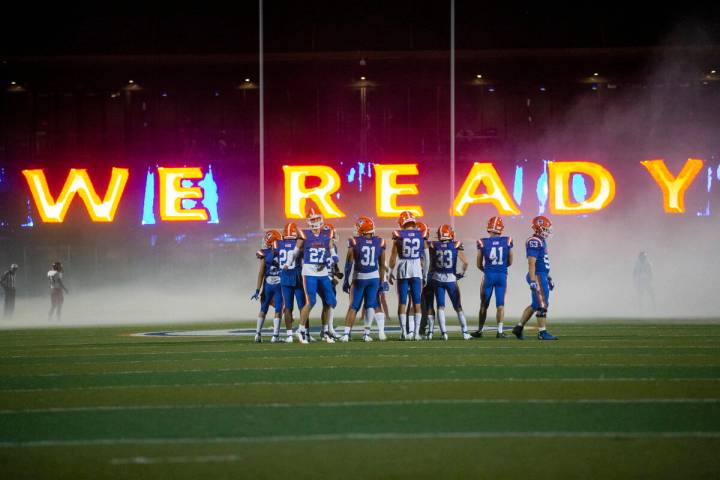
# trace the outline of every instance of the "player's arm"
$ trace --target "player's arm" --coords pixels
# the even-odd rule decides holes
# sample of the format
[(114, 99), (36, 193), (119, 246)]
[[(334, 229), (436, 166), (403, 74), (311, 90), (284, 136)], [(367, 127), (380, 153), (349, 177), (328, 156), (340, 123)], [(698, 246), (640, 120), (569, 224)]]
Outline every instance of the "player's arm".
[(394, 284), (394, 276), (393, 272), (395, 268), (397, 261), (398, 254), (397, 249), (397, 243), (394, 240), (389, 264), (389, 275), (388, 279), (390, 284)]
[(383, 249), (380, 254), (379, 264), (379, 275), (381, 283), (383, 283), (385, 278), (386, 271), (386, 267), (385, 250)]
[(251, 299), (258, 299), (260, 290), (262, 286), (264, 280), (266, 265), (265, 258), (259, 258), (259, 264), (257, 280), (256, 285), (256, 290)]
[(426, 241), (424, 247), (423, 256), (421, 260), (422, 270), (423, 275), (422, 279), (424, 285), (427, 280), (427, 278), (430, 267), (430, 252), (428, 242)]
[(288, 252), (287, 258), (285, 264), (281, 267), (284, 269), (288, 269), (290, 265), (294, 264), (295, 259), (299, 257), (300, 253), (303, 249), (304, 243), (304, 239), (298, 238), (296, 242), (296, 245), (294, 249)]
[(353, 248), (348, 248), (344, 269), (344, 273), (345, 275), (343, 285), (343, 290), (345, 293), (349, 293), (350, 285), (350, 281), (354, 259), (354, 252)]
[(62, 280), (58, 275), (57, 281), (59, 285), (65, 293), (69, 293), (68, 289), (67, 289), (62, 281)]
[(513, 252), (511, 248), (508, 253), (507, 265), (508, 267), (512, 265), (513, 261)]
[(461, 267), (460, 276), (464, 276), (467, 270), (469, 263), (467, 260), (463, 250), (459, 250), (458, 253), (458, 259), (459, 259), (461, 263)]

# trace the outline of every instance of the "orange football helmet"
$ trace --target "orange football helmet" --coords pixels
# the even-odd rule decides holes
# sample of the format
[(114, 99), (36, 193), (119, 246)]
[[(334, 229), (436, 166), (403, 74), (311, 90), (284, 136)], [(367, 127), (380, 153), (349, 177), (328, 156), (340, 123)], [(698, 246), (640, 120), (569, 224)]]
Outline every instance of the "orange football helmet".
[(309, 225), (311, 229), (318, 229), (322, 227), (324, 223), (323, 217), (321, 213), (314, 207), (310, 207), (307, 212), (306, 218)]
[(421, 231), (423, 238), (427, 239), (429, 236), (429, 228), (425, 223), (421, 222), (416, 222), (416, 228)]
[(488, 220), (487, 227), (487, 232), (492, 233), (501, 234), (504, 229), (504, 223), (501, 217), (497, 216), (493, 216)]
[(373, 234), (375, 233), (375, 228), (374, 223), (372, 219), (366, 216), (360, 216), (357, 221), (355, 225), (356, 231), (358, 235)]
[(294, 239), (298, 237), (298, 231), (297, 226), (294, 222), (290, 222), (285, 225), (282, 232), (283, 239)]
[(400, 227), (403, 227), (409, 223), (416, 223), (416, 221), (415, 217), (412, 212), (408, 211), (403, 211), (400, 215), (398, 219), (398, 223)]
[(543, 238), (548, 238), (552, 233), (552, 223), (548, 217), (542, 216), (538, 216), (532, 219), (532, 228), (534, 232), (538, 235)]
[(336, 240), (336, 231), (334, 225), (330, 223), (324, 223), (323, 228), (325, 230), (329, 230), (330, 234), (330, 237), (334, 240)]
[(266, 232), (264, 236), (264, 242), (266, 247), (271, 247), (275, 241), (283, 239), (281, 233), (277, 230), (272, 229)]
[(451, 240), (455, 238), (455, 233), (451, 226), (446, 224), (443, 224), (438, 228), (437, 233), (438, 240), (443, 241), (447, 241)]

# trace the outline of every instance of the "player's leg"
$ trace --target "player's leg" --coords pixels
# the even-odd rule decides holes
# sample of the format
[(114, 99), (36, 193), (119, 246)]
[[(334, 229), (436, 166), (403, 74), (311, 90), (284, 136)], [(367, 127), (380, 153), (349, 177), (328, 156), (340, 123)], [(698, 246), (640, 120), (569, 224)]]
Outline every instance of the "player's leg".
[(507, 293), (507, 274), (497, 275), (495, 282), (496, 315), (497, 329), (496, 338), (505, 338), (507, 337), (503, 330), (504, 314), (504, 309)]
[(472, 338), (468, 331), (467, 322), (461, 303), (459, 290), (457, 282), (448, 282), (447, 285), (448, 296), (458, 317), (462, 334), (464, 340), (468, 340)]
[(350, 305), (346, 314), (344, 331), (343, 336), (339, 339), (343, 342), (347, 342), (350, 340), (351, 330), (355, 322), (357, 313), (360, 308), (360, 304), (363, 300), (362, 291), (362, 286), (360, 285), (358, 280), (353, 280), (350, 291)]
[(295, 294), (294, 296), (295, 288), (292, 286), (282, 285), (283, 308), (283, 312), (286, 330), (286, 343), (292, 343), (292, 331), (293, 317), (292, 315), (294, 306)]
[(307, 343), (307, 337), (309, 333), (309, 319), (310, 313), (316, 302), (317, 296), (317, 283), (318, 277), (307, 275), (303, 275), (302, 278), (305, 295), (305, 303), (301, 310), (299, 326), (297, 332), (298, 340), (302, 343)]
[(378, 291), (380, 287), (379, 279), (369, 279), (367, 280), (363, 280), (365, 287), (363, 291), (363, 296), (366, 308), (366, 312), (364, 325), (365, 325), (363, 340), (366, 342), (372, 341), (372, 337), (370, 336), (371, 330), (372, 322), (375, 317), (378, 306), (377, 300), (378, 296)]
[(332, 283), (329, 277), (323, 276), (325, 277), (318, 277), (318, 292), (324, 304), (323, 310), (324, 316), (323, 315), (322, 336), (322, 340), (328, 343), (335, 343), (335, 337), (330, 333), (329, 324), (333, 322), (334, 310), (337, 304)]
[(550, 294), (548, 277), (547, 274), (538, 274), (539, 288), (543, 296), (542, 308), (537, 312), (538, 330), (538, 339), (543, 340), (557, 340), (558, 338), (554, 336), (547, 331), (547, 314), (549, 306), (549, 300)]
[(273, 320), (273, 333), (271, 339), (271, 343), (275, 343), (279, 341), (280, 328), (283, 311), (284, 302), (283, 301), (282, 288), (280, 284), (276, 284), (278, 285), (274, 285), (274, 298), (273, 302), (274, 304), (275, 314)]
[(413, 340), (421, 340), (420, 333), (419, 333), (422, 314), (422, 279), (419, 277), (413, 277), (410, 281), (410, 290), (412, 297), (412, 313), (414, 313), (414, 321), (411, 325), (410, 319), (408, 317), (408, 328)]
[(423, 310), (423, 315), (427, 320), (427, 326), (425, 330), (426, 338), (432, 340), (435, 323), (435, 318), (434, 299), (435, 295), (434, 288), (434, 281), (432, 281), (427, 284), (423, 290), (423, 300), (422, 304)]
[(448, 336), (447, 332), (445, 310), (445, 299), (447, 290), (445, 282), (435, 282), (435, 295), (437, 311), (437, 317), (442, 340), (448, 340)]
[(401, 339), (405, 338), (407, 314), (406, 312), (407, 304), (408, 293), (409, 283), (409, 279), (403, 279), (397, 279), (398, 307), (398, 318), (400, 326), (401, 332)]
[(381, 287), (378, 293), (378, 303), (379, 307), (376, 311), (375, 317), (378, 328), (378, 338), (382, 341), (386, 340), (385, 327), (386, 318), (390, 317), (389, 316), (389, 309), (388, 307), (385, 293)]

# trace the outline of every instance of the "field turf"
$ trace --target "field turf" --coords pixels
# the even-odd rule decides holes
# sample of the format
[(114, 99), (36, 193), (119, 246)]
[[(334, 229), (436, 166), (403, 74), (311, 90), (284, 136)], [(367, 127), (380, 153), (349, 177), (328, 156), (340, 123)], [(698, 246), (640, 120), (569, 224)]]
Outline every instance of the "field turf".
[[(147, 327), (17, 330), (0, 332), (0, 479), (88, 478), (169, 479), (232, 478), (413, 478), (717, 478), (720, 460), (720, 324), (616, 323), (558, 323), (551, 331), (562, 338), (559, 342), (539, 342), (531, 335), (526, 341), (483, 339), (422, 342), (402, 342), (294, 345), (252, 344), (252, 337), (169, 338), (131, 337), (128, 333), (158, 329)], [(231, 328), (232, 324), (177, 326), (176, 330)]]

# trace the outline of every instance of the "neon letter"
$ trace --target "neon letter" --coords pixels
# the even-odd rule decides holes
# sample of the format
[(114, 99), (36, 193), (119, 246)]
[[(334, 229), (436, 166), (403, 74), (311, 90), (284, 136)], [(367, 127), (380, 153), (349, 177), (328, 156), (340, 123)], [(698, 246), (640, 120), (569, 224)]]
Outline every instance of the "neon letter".
[(182, 199), (202, 199), (203, 195), (202, 190), (198, 187), (186, 187), (182, 186), (182, 180), (187, 179), (199, 179), (203, 178), (203, 173), (201, 169), (197, 167), (179, 168), (169, 168), (159, 167), (158, 171), (160, 200), (159, 207), (160, 216), (163, 221), (208, 221), (208, 216), (207, 212), (204, 208), (188, 209), (182, 209)]
[[(595, 212), (601, 210), (611, 203), (615, 195), (615, 180), (608, 170), (596, 163), (581, 161), (562, 161), (560, 162), (549, 162), (549, 179), (550, 211), (554, 214), (583, 214)], [(573, 174), (583, 174), (589, 176), (593, 181), (594, 185), (592, 194), (584, 202), (571, 202), (569, 187), (570, 179)]]
[[(518, 215), (521, 213), (517, 206), (508, 193), (503, 183), (494, 167), (491, 163), (481, 163), (475, 162), (464, 182), (454, 201), (453, 209), (455, 216), (464, 216), (468, 208), (472, 204), (485, 203), (490, 203), (494, 205), (499, 213), (509, 215)], [(486, 193), (478, 194), (475, 192), (481, 184), (485, 187)]]
[(404, 206), (397, 205), (397, 197), (401, 195), (418, 195), (419, 191), (415, 183), (407, 184), (397, 184), (397, 176), (404, 175), (419, 175), (418, 164), (390, 164), (386, 165), (376, 164), (374, 165), (376, 176), (376, 213), (378, 217), (394, 217), (407, 210), (418, 216), (424, 216), (422, 207), (418, 205)]
[[(325, 218), (339, 218), (346, 216), (332, 200), (331, 196), (338, 191), (341, 185), (340, 177), (333, 168), (326, 166), (287, 166), (283, 166), (285, 186), (285, 214), (287, 218), (305, 218), (306, 201), (311, 198), (317, 206)], [(312, 188), (306, 187), (306, 177), (316, 177), (320, 179), (320, 185)]]
[(44, 223), (62, 223), (69, 207), (76, 193), (80, 196), (93, 222), (112, 222), (129, 176), (128, 168), (113, 168), (110, 180), (103, 201), (99, 198), (89, 177), (86, 169), (71, 169), (60, 194), (55, 201), (49, 191), (46, 178), (42, 169), (24, 170), (22, 172), (26, 179), (35, 203)]
[(641, 161), (641, 163), (649, 172), (659, 186), (663, 193), (663, 205), (665, 212), (672, 213), (683, 213), (685, 210), (684, 202), (685, 192), (703, 167), (703, 160), (689, 158), (676, 178), (671, 174), (665, 164), (664, 160), (653, 160)]

